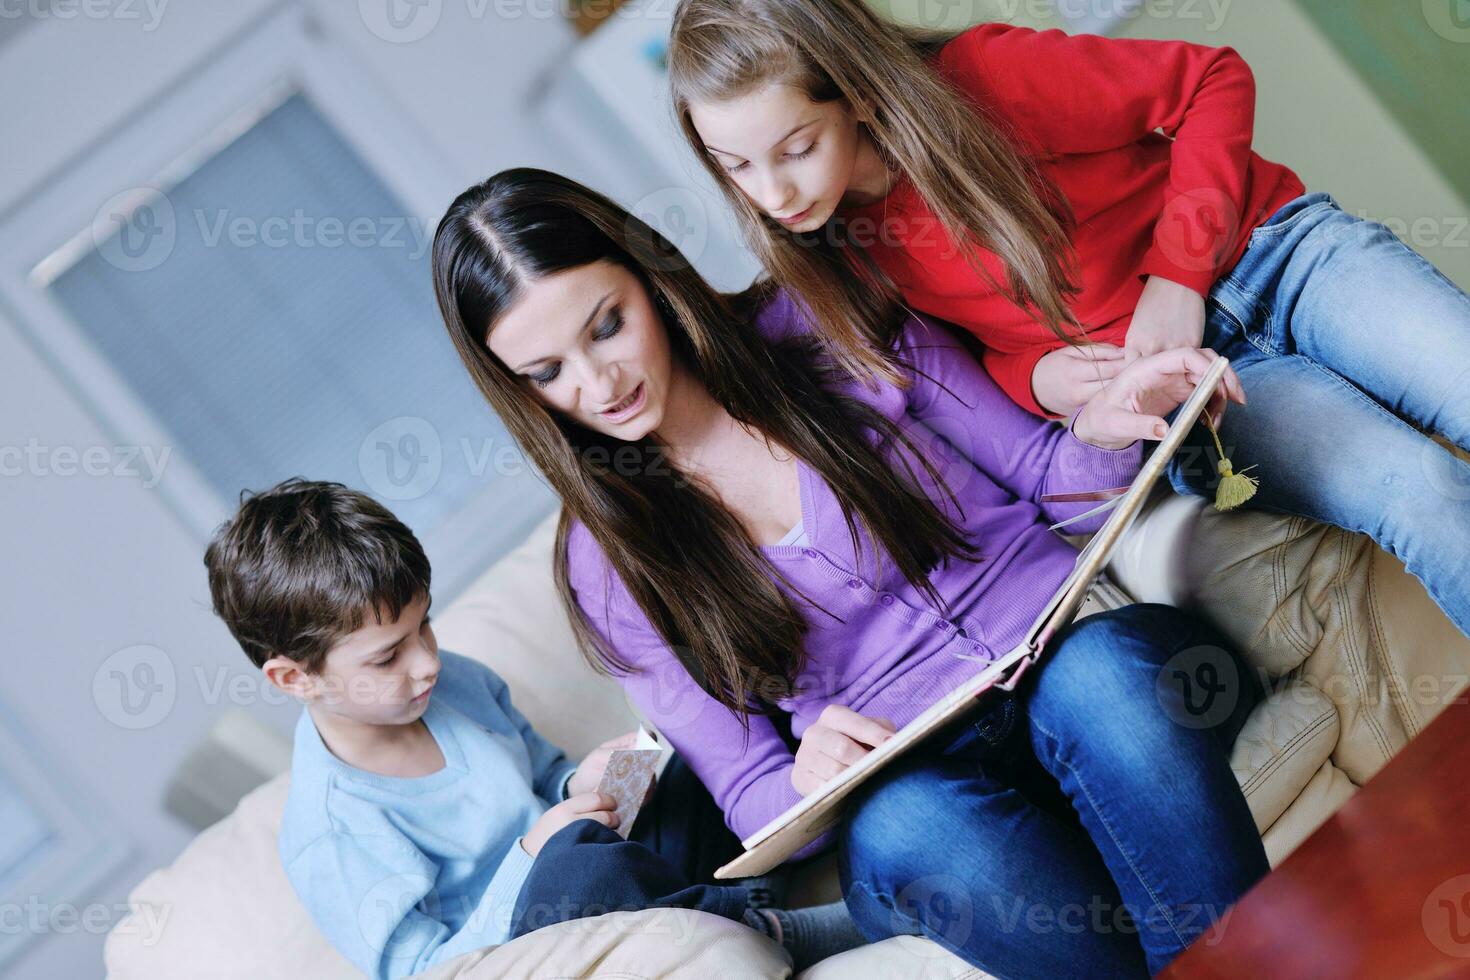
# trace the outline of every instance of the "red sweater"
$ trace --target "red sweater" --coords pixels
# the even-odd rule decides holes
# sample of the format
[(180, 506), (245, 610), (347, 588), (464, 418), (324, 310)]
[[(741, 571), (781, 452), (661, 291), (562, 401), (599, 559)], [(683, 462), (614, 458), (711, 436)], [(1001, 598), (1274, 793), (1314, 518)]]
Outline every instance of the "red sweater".
[[(1157, 275), (1206, 294), (1219, 276), (1239, 259), (1251, 231), (1283, 204), (1306, 192), (1301, 180), (1288, 168), (1265, 160), (1251, 150), (1255, 100), (1253, 75), (1244, 60), (1230, 47), (1213, 48), (1176, 41), (1130, 40), (986, 23), (965, 32), (941, 49), (935, 66), (962, 95), (978, 103), (1033, 156), (1071, 204), (1077, 222), (1071, 233), (1080, 290), (1071, 307), (1092, 340), (1122, 345), (1147, 275)], [(974, 333), (985, 345), (984, 365), (1014, 402), (1036, 414), (1049, 416), (1032, 395), (1030, 380), (1036, 361), (1065, 342), (969, 268), (911, 183), (902, 178), (881, 202), (842, 210), (854, 233), (893, 280), (911, 307), (949, 320)], [(1005, 265), (993, 252), (981, 251), (981, 260), (996, 282), (1006, 283)]]

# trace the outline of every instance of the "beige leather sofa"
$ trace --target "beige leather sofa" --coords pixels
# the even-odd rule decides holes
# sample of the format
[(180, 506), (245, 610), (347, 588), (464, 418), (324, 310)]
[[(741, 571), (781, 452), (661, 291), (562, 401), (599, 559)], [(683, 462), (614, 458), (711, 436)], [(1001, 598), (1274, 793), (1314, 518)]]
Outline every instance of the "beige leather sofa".
[[(1274, 865), (1281, 860), (1428, 722), (1470, 680), (1470, 642), (1455, 630), (1398, 562), (1364, 538), (1303, 520), (1245, 511), (1219, 515), (1199, 500), (1160, 492), (1126, 538), (1112, 567), (1114, 578), (1138, 600), (1164, 601), (1197, 610), (1220, 623), (1268, 679), (1270, 694), (1248, 721), (1231, 758)], [(108, 975), (118, 980), (344, 978), (358, 975), (319, 935), (295, 898), (277, 860), (275, 839), (287, 788), (284, 774), (247, 795), (233, 814), (201, 834), (174, 863), (147, 876), (131, 893), (134, 913), (116, 926), (105, 947)], [(519, 706), (541, 731), (578, 757), (597, 742), (631, 728), (636, 722), (615, 683), (594, 674), (580, 661), (551, 585), (552, 524), (549, 520), (435, 621), (442, 646), (485, 661), (506, 678)], [(615, 914), (547, 928), (502, 946), (475, 951), (423, 975), (438, 980), (537, 977), (790, 977), (790, 963), (777, 946), (732, 922), (700, 913), (665, 911)], [(909, 977), (948, 980), (986, 977), (927, 940), (902, 936), (833, 957), (801, 973), (802, 980)], [(839, 897), (831, 857), (805, 869), (795, 884), (797, 905)]]

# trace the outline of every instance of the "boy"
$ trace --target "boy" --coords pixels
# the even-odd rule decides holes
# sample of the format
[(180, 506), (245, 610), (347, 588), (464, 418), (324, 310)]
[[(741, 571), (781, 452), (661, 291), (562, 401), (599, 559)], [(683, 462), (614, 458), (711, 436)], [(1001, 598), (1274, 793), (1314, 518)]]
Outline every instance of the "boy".
[(627, 841), (617, 834), (616, 800), (596, 792), (611, 749), (632, 744), (632, 734), (603, 744), (577, 766), (537, 733), (513, 705), (506, 684), (484, 664), (438, 648), (430, 623), (430, 565), (414, 534), (373, 499), (342, 485), (292, 479), (262, 493), (244, 497), (236, 517), (219, 527), (204, 556), (214, 609), (268, 681), (305, 703), (295, 734), (291, 785), (279, 838), (279, 854), (293, 887), (320, 930), (345, 957), (374, 979), (405, 977), (472, 950), (505, 942), (539, 926), (620, 908), (685, 907), (725, 915), (773, 937), (801, 962), (863, 942), (839, 905), (818, 910), (752, 910), (745, 886), (696, 884), (740, 848), (706, 790), (679, 760), (673, 759)]

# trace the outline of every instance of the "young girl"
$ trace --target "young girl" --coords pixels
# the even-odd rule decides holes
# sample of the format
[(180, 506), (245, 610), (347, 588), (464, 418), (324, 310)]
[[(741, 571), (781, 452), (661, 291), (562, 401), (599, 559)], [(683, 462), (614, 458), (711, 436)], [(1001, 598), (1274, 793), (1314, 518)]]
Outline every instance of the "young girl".
[[(1203, 344), (1228, 356), (1251, 398), (1220, 433), (1236, 467), (1254, 466), (1259, 504), (1366, 533), (1403, 561), (1460, 629), (1470, 635), (1470, 468), (1426, 433), (1470, 448), (1470, 298), (1380, 224), (1348, 216), (1327, 193), (1307, 194), (1294, 172), (1251, 152), (1255, 91), (1250, 70), (1234, 50), (983, 24), (946, 41), (883, 23), (862, 0), (682, 0), (668, 53), (674, 100), (688, 141), (729, 193), (752, 245), (775, 278), (802, 299), (823, 331), (859, 372), (892, 374), (877, 352), (893, 330), (897, 302), (954, 321), (982, 340), (989, 373), (1016, 404), (1039, 416), (1067, 416), (1139, 354)], [(1170, 479), (1179, 492), (1213, 493), (1216, 459), (1202, 427), (1171, 464)]]
[[(865, 387), (825, 358), (793, 303), (761, 286), (738, 298), (715, 294), (659, 235), (599, 195), (543, 171), (507, 171), (461, 194), (438, 227), (433, 254), (436, 294), (455, 346), (477, 385), (563, 501), (556, 569), (563, 600), (593, 662), (611, 672), (703, 781), (741, 838), (765, 824), (1015, 644), (1072, 567), (1077, 554), (1047, 526), (1089, 506), (1043, 502), (1044, 496), (1126, 484), (1142, 462), (1135, 426), (1178, 406), (1217, 355), (1187, 348), (1137, 359), (1062, 426), (1028, 415), (1008, 400), (956, 336), (917, 318), (904, 324), (888, 353), (905, 383)], [(838, 841), (843, 891), (854, 921), (873, 940), (901, 933), (922, 934), (1000, 976), (1141, 976), (1164, 965), (1268, 869), (1256, 828), (1228, 763), (1228, 748), (1260, 691), (1217, 632), (1169, 606), (1135, 605), (1085, 618), (1059, 636), (1013, 694), (905, 755), (854, 794), (845, 822), (797, 854), (803, 859)], [(1203, 657), (1222, 682), (1210, 718), (1194, 715), (1179, 681)], [(1056, 931), (1017, 927), (1017, 901), (1068, 920)]]

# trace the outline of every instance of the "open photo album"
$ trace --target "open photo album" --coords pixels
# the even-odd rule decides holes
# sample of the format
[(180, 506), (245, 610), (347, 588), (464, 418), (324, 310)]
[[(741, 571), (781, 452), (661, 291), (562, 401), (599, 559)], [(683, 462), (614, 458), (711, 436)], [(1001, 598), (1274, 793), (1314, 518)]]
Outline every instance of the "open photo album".
[(992, 688), (1010, 690), (1045, 651), (1049, 640), (1074, 620), (1087, 602), (1102, 610), (1126, 604), (1130, 599), (1101, 575), (1122, 536), (1139, 513), (1150, 492), (1207, 404), (1230, 362), (1224, 357), (1216, 359), (1127, 489), (1108, 502), (1112, 514), (1079, 554), (1073, 571), (1050, 598), (1018, 645), (925, 710), (890, 738), (743, 841), (745, 852), (716, 871), (716, 878), (737, 878), (765, 874), (841, 820), (844, 800), (869, 778), (922, 740), (975, 709)]

